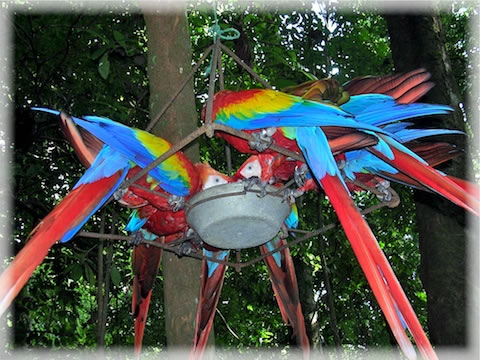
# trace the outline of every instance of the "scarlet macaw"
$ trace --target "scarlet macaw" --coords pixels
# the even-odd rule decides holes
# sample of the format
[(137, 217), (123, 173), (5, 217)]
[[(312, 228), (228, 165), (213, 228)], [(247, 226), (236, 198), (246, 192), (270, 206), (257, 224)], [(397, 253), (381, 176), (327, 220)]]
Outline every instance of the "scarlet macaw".
[[(414, 176), (427, 186), (436, 190), (462, 206), (474, 211), (469, 205), (471, 199), (453, 182), (446, 180), (438, 186), (434, 183), (443, 177), (394, 139), (386, 136), (378, 127), (415, 116), (447, 113), (451, 108), (441, 105), (419, 104), (397, 104), (393, 98), (379, 94), (370, 94), (354, 96), (341, 108), (352, 114), (352, 118), (343, 118), (336, 122), (322, 121), (318, 118), (325, 115), (323, 108), (318, 107), (318, 116), (311, 115), (315, 107), (310, 101), (269, 90), (247, 90), (238, 92), (224, 91), (215, 94), (213, 106), (213, 120), (241, 130), (268, 129), (277, 143), (292, 150), (301, 149), (306, 160), (313, 173), (326, 192), (347, 234), (357, 258), (402, 349), (408, 357), (414, 357), (415, 352), (402, 327), (400, 319), (396, 311), (397, 306), (403, 314), (412, 315), (405, 319), (422, 353), (434, 359), (435, 355), (409, 303), (368, 225), (357, 210), (350, 197), (329, 147), (323, 128), (330, 130), (332, 126), (352, 128), (366, 132), (377, 137), (378, 142), (372, 150), (383, 156), (383, 160), (392, 163), (404, 170), (409, 160), (417, 170)], [(252, 149), (245, 149), (245, 143), (233, 141), (233, 145), (239, 150), (252, 153)], [(364, 125), (377, 126), (372, 133), (371, 128), (365, 129)], [(280, 126), (276, 131), (269, 130), (273, 126)], [(233, 137), (224, 136), (229, 142)], [(392, 302), (391, 293), (397, 303)]]
[[(288, 247), (263, 259), (266, 264), (282, 317), (287, 324), (291, 324), (298, 343), (302, 348), (305, 358), (308, 358), (309, 350), (309, 341), (307, 336), (299, 298), (297, 282), (291, 257)], [(195, 334), (192, 348), (189, 359), (198, 359), (202, 357), (211, 329), (223, 282), (226, 266), (227, 265), (203, 259), (199, 301), (197, 309)], [(206, 165), (200, 167), (196, 165), (204, 189), (217, 185), (224, 184), (232, 181), (232, 179), (218, 172)], [(228, 260), (229, 250), (221, 250), (204, 245), (203, 255), (220, 260)], [(265, 254), (285, 244), (284, 238), (278, 236), (260, 247), (261, 254)], [(286, 221), (288, 227), (296, 227), (298, 223), (298, 214), (294, 206), (292, 212)]]
[[(310, 347), (308, 337), (306, 333), (305, 324), (300, 301), (297, 281), (293, 261), (291, 257), (289, 248), (288, 247), (280, 251), (276, 252), (264, 259), (269, 272), (272, 285), (283, 318), (286, 324), (291, 324), (298, 343), (302, 347), (304, 358), (308, 358)], [(283, 187), (282, 183), (271, 177), (268, 178), (262, 173), (275, 167), (276, 156), (270, 154), (251, 155), (239, 168), (232, 179), (245, 179), (258, 178), (267, 183), (271, 183), (278, 187)], [(262, 254), (266, 254), (276, 249), (286, 245), (286, 237), (287, 231), (285, 230), (283, 236), (279, 235), (272, 240), (265, 244), (260, 246), (260, 250)], [(294, 202), (291, 213), (285, 221), (285, 228), (297, 228), (299, 220), (298, 217), (298, 210)], [(260, 164), (263, 162), (267, 164)]]
[[(396, 314), (397, 322), (393, 325), (398, 327), (392, 330), (402, 337), (399, 339), (404, 342), (399, 344), (409, 357), (414, 357), (414, 351), (408, 339), (403, 332), (405, 321), (404, 316), (396, 304), (396, 301), (387, 285), (383, 285), (376, 293), (374, 286), (379, 287), (378, 283), (373, 282), (372, 286), (372, 279), (375, 275), (380, 276), (383, 281), (386, 281), (380, 268), (377, 274), (375, 274), (374, 268), (367, 270), (366, 274), (379, 303), (384, 311), (385, 304), (383, 308), (382, 304), (390, 302)], [(260, 154), (251, 156), (238, 170), (237, 174), (248, 177), (256, 177), (261, 179), (265, 182), (269, 181), (268, 176), (275, 173), (275, 169), (270, 167), (279, 165), (279, 161), (275, 161), (280, 156), (271, 154)], [(405, 315), (410, 319), (414, 322), (418, 322), (415, 314), (410, 313)], [(363, 255), (368, 261), (373, 262), (369, 252)], [(350, 228), (345, 229), (348, 237), (353, 232)], [(384, 298), (378, 299), (378, 292), (380, 292)], [(280, 159), (285, 159), (281, 154)], [(356, 226), (353, 222), (350, 226)], [(390, 314), (391, 318), (395, 314)], [(390, 327), (392, 323), (390, 319)], [(350, 203), (347, 200), (347, 205)], [(389, 319), (386, 313), (387, 320)]]
[[(416, 101), (428, 92), (435, 84), (429, 81), (431, 75), (425, 69), (420, 68), (407, 73), (382, 76), (371, 76), (357, 77), (342, 85), (332, 79), (309, 81), (299, 85), (286, 88), (282, 91), (311, 100), (321, 102), (330, 102), (339, 105), (345, 104), (344, 109), (349, 106), (348, 101), (351, 96), (365, 94), (383, 94), (392, 96), (398, 104), (410, 104)], [(448, 159), (447, 147), (453, 148), (448, 144), (431, 144), (429, 148), (428, 144), (422, 144), (422, 153), (419, 153), (420, 149), (417, 144), (412, 144), (411, 141), (421, 137), (450, 134), (463, 133), (457, 130), (435, 129), (406, 129), (413, 123), (405, 122), (399, 122), (383, 126), (381, 116), (374, 124), (380, 126), (385, 130), (396, 135), (396, 139), (413, 151), (412, 155), (417, 154), (432, 167)], [(374, 172), (379, 171), (383, 173), (383, 177), (393, 177), (393, 180), (428, 191), (431, 187), (435, 187), (435, 182), (430, 182), (426, 180), (430, 187), (426, 186), (412, 178), (412, 171), (408, 171), (408, 166), (399, 165), (399, 169), (395, 170), (384, 161), (381, 165), (379, 159), (373, 157), (365, 151), (347, 154), (353, 161), (347, 162), (348, 167), (360, 170), (362, 164)], [(329, 130), (327, 134), (333, 152), (344, 152), (348, 150), (359, 150), (367, 146), (358, 146), (361, 139), (358, 133), (340, 136), (333, 139), (331, 137), (336, 135)], [(480, 192), (477, 186), (464, 180), (443, 174), (449, 181), (442, 185), (449, 188), (449, 182), (453, 181), (476, 200), (480, 198)], [(414, 160), (410, 166), (426, 170)], [(352, 172), (347, 167), (346, 172), (350, 174), (349, 178), (354, 179)], [(458, 193), (458, 188), (450, 188), (453, 193)], [(381, 170), (387, 168), (391, 170), (388, 174)], [(343, 155), (336, 159), (346, 159)], [(456, 203), (455, 198), (447, 197)], [(443, 178), (436, 177), (441, 183)], [(428, 148), (428, 160), (425, 156)], [(364, 144), (369, 140), (363, 139)], [(437, 152), (432, 154), (436, 148)], [(442, 150), (438, 152), (441, 146)]]
[[(17, 255), (12, 263), (0, 276), (0, 314), (3, 313), (47, 254), (50, 247), (58, 241), (65, 242), (70, 240), (80, 229), (88, 219), (118, 188), (125, 179), (138, 171), (138, 166), (144, 167), (157, 157), (171, 148), (171, 144), (163, 139), (141, 130), (128, 127), (105, 118), (91, 117), (84, 119), (72, 117), (73, 123), (68, 123), (68, 117), (63, 114), (64, 129), (74, 141), (76, 148), (83, 162), (89, 162), (94, 158), (91, 165), (69, 194), (43, 219), (31, 233), (29, 241)], [(198, 177), (193, 165), (183, 153), (176, 153), (151, 171), (138, 182), (151, 188), (158, 188), (167, 193), (180, 197), (190, 196), (198, 190)], [(74, 130), (74, 123), (85, 127), (90, 134), (82, 145), (81, 133)], [(59, 115), (59, 111), (41, 108), (33, 109)], [(168, 200), (162, 198), (160, 203), (168, 210)], [(95, 146), (88, 148), (88, 138)], [(102, 146), (95, 158), (94, 155), (101, 144)]]
[[(135, 208), (125, 229), (146, 240), (162, 243), (169, 243), (181, 237), (187, 229), (187, 225), (184, 210), (174, 211), (166, 198), (136, 187), (130, 187), (119, 201), (123, 205)], [(132, 291), (132, 312), (135, 322), (134, 352), (136, 357), (140, 356), (144, 331), (154, 282), (160, 265), (162, 254), (162, 248), (140, 244), (134, 247), (132, 257), (133, 282)], [(103, 143), (89, 132), (76, 126), (72, 118), (61, 114), (62, 130), (73, 146), (78, 156), (87, 168), (92, 164), (90, 159), (94, 159)], [(144, 176), (135, 183), (151, 190), (168, 195), (150, 176)], [(142, 169), (137, 166), (129, 170), (127, 178), (132, 177)]]

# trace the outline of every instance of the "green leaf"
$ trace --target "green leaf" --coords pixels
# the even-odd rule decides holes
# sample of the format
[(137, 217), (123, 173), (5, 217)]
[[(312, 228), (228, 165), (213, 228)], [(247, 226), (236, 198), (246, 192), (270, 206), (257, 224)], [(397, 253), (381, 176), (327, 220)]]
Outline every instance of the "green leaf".
[(118, 43), (124, 47), (125, 47), (125, 39), (123, 35), (118, 31), (114, 30), (113, 33), (114, 38)]
[(112, 282), (115, 286), (119, 286), (121, 280), (121, 276), (119, 271), (117, 267), (114, 264), (111, 269), (110, 275), (111, 277)]
[(110, 63), (108, 57), (108, 53), (105, 53), (102, 57), (100, 61), (98, 66), (98, 70), (100, 74), (103, 79), (107, 79), (108, 76), (110, 71)]
[(83, 268), (80, 264), (76, 263), (78, 264), (74, 264), (71, 269), (71, 276), (72, 280), (76, 281), (79, 280), (79, 279), (83, 273)]
[(99, 59), (98, 58), (104, 54), (107, 50), (105, 47), (103, 47), (96, 49), (90, 56), (90, 58), (93, 60)]
[(95, 274), (94, 273), (90, 266), (86, 266), (85, 268), (85, 272), (86, 280), (91, 284), (89, 285), (95, 286), (96, 280)]

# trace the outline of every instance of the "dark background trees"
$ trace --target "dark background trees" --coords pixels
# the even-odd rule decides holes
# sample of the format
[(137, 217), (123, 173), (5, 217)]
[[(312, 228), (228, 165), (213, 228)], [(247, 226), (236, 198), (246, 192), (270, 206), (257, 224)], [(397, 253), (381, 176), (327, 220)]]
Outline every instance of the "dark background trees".
[[(73, 114), (98, 114), (143, 129), (159, 108), (165, 95), (174, 90), (181, 76), (170, 78), (183, 60), (186, 74), (190, 56), (188, 48), (181, 49), (167, 26), (158, 25), (158, 17), (140, 14), (139, 9), (131, 7), (99, 15), (83, 13), (45, 14), (19, 9), (14, 12), (11, 25), (14, 35), (15, 75), (14, 79), (15, 133), (12, 170), (14, 202), (14, 231), (11, 238), (17, 252), (31, 230), (69, 190), (83, 170), (53, 118), (30, 113), (28, 106), (37, 105), (66, 110)], [(467, 49), (469, 36), (468, 21), (474, 14), (473, 8), (455, 6), (439, 16), (387, 16), (353, 7), (350, 12), (320, 4), (313, 12), (310, 4), (294, 9), (267, 9), (261, 4), (238, 7), (221, 2), (217, 8), (221, 28), (235, 27), (241, 31), (240, 39), (223, 41), (269, 82), (278, 88), (308, 80), (332, 75), (342, 83), (356, 76), (404, 71), (423, 66), (432, 72), (437, 85), (425, 101), (457, 105), (450, 94), (459, 92), (456, 99), (466, 105), (465, 95), (471, 84), (465, 68), (471, 62)], [(99, 333), (108, 347), (133, 343), (133, 322), (130, 315), (131, 249), (124, 243), (77, 238), (66, 244), (56, 246), (16, 300), (14, 312), (2, 318), (1, 327), (14, 329), (13, 347), (32, 346), (69, 348), (97, 346), (98, 313), (103, 312), (105, 328)], [(401, 186), (393, 186), (403, 199), (399, 207), (370, 214), (367, 219), (399, 278), (421, 321), (428, 328), (434, 344), (465, 344), (465, 339), (465, 274), (463, 262), (465, 257), (464, 214), (458, 209), (433, 196), (416, 194)], [(343, 233), (337, 229), (292, 249), (302, 294), (303, 306), (313, 343), (318, 347), (341, 346), (350, 351), (391, 344), (391, 336)], [(260, 263), (239, 272), (228, 270), (215, 322), (217, 346), (233, 348), (262, 347), (282, 349), (295, 344), (290, 329), (284, 325), (277, 307), (264, 265)], [(168, 300), (163, 294), (165, 267), (155, 286), (144, 341), (146, 349), (155, 350), (177, 342), (170, 340), (165, 322)], [(194, 62), (212, 42), (205, 29), (215, 23), (211, 7), (188, 6), (188, 23)], [(299, 203), (302, 229), (315, 229), (336, 219), (330, 205), (315, 194), (307, 194)], [(86, 230), (120, 231), (128, 213), (118, 206), (110, 205), (103, 211), (86, 224)], [(199, 144), (200, 158), (220, 170), (226, 170), (223, 141), (201, 137)], [(225, 86), (234, 90), (260, 86), (228, 57), (224, 55)], [(168, 139), (177, 140), (189, 131), (170, 128), (195, 121), (191, 114), (181, 116), (182, 122), (163, 121), (154, 131)], [(207, 91), (207, 78), (199, 72), (193, 82), (197, 111), (202, 107)], [(465, 158), (459, 158), (447, 171), (462, 176)], [(376, 202), (373, 196), (358, 194), (355, 199), (363, 207)], [(98, 307), (97, 290), (99, 284), (111, 290), (103, 298), (103, 307)], [(463, 119), (445, 120), (445, 127), (463, 128)], [(178, 50), (178, 58), (161, 59), (166, 49)], [(257, 256), (257, 249), (242, 252), (245, 261)], [(233, 151), (233, 163), (238, 166), (245, 157)], [(446, 54), (428, 50), (434, 46), (446, 48)], [(434, 40), (426, 38), (442, 22)], [(191, 92), (177, 104), (192, 102)], [(156, 63), (166, 65), (160, 69), (148, 68)], [(451, 58), (451, 71), (443, 69)], [(400, 47), (404, 39), (410, 39), (410, 43)], [(431, 236), (434, 229), (443, 234)], [(176, 116), (167, 114), (167, 118), (178, 120)], [(443, 315), (438, 323), (438, 310)]]

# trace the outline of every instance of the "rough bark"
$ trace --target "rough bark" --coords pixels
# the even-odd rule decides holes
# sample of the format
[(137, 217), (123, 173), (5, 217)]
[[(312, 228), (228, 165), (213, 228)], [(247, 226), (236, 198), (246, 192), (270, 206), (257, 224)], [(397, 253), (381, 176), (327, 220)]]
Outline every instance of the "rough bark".
[[(466, 214), (461, 208), (438, 196), (416, 190), (414, 197), (416, 205), (416, 215), (421, 257), (420, 275), (427, 294), (428, 327), (431, 340), (434, 345), (465, 346), (467, 325), (466, 312), (466, 251), (467, 247), (466, 224)], [(437, 85), (420, 101), (424, 102), (448, 104), (456, 110), (453, 115), (437, 117), (441, 127), (464, 130), (465, 125), (458, 104), (460, 98), (445, 49), (440, 20), (437, 15), (387, 15), (386, 19), (390, 35), (393, 58), (396, 70), (401, 72), (423, 67), (432, 73), (432, 79)], [(465, 157), (459, 157), (441, 169), (449, 174), (465, 179), (466, 169)]]
[[(165, 13), (150, 13), (147, 9), (144, 13), (148, 34), (148, 72), (150, 84), (150, 114), (153, 119), (191, 69), (191, 62), (192, 54), (185, 11), (179, 11), (178, 5), (173, 12)], [(186, 258), (179, 259), (174, 255), (165, 252), (162, 260), (167, 342), (168, 347), (188, 347), (192, 344), (195, 322), (195, 314), (199, 291), (199, 276), (202, 264), (197, 260)], [(162, 117), (153, 129), (153, 133), (163, 137), (174, 143), (182, 138), (196, 128), (197, 120), (192, 81), (184, 89), (169, 109)], [(191, 146), (186, 153), (192, 161), (198, 161), (199, 157), (198, 146)]]

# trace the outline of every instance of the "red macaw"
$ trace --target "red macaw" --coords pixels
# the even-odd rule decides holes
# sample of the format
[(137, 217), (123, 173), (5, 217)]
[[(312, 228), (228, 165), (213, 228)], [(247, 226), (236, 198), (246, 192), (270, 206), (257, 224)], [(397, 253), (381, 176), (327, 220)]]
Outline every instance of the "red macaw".
[[(50, 247), (58, 241), (67, 242), (74, 236), (93, 213), (114, 193), (124, 180), (136, 172), (135, 165), (144, 167), (171, 147), (170, 143), (163, 139), (141, 130), (131, 128), (107, 119), (90, 116), (83, 119), (62, 115), (63, 127), (85, 166), (91, 165), (73, 189), (31, 233), (29, 241), (6, 270), (0, 275), (0, 313), (4, 312), (29, 278), (37, 266), (42, 262)], [(164, 192), (180, 197), (190, 196), (198, 190), (198, 177), (192, 163), (181, 153), (176, 153), (137, 182), (152, 188), (158, 187)], [(84, 127), (90, 135), (75, 130), (75, 124)], [(58, 111), (40, 108), (33, 109), (59, 115)], [(167, 209), (168, 200), (162, 198), (163, 203)]]
[[(133, 186), (126, 190), (119, 202), (125, 206), (135, 208), (125, 229), (146, 240), (153, 241), (163, 244), (172, 242), (182, 237), (187, 230), (188, 225), (186, 221), (184, 209), (174, 211), (167, 198), (152, 193), (140, 188)], [(135, 322), (134, 352), (137, 359), (140, 356), (144, 331), (154, 282), (160, 266), (163, 249), (145, 244), (139, 244), (134, 247), (132, 255), (133, 284), (132, 289), (132, 312)], [(61, 114), (62, 130), (73, 146), (77, 155), (85, 166), (89, 167), (103, 145), (101, 141), (83, 128), (78, 128), (71, 118)], [(146, 174), (135, 183), (162, 194), (169, 195)], [(191, 172), (189, 179), (193, 179), (198, 185), (195, 190), (191, 191), (189, 197), (199, 190), (199, 183), (198, 176), (196, 172)], [(132, 178), (142, 169), (137, 166), (129, 170), (127, 178)]]
[[(298, 343), (302, 348), (305, 358), (309, 357), (309, 342), (305, 327), (298, 291), (298, 287), (292, 260), (288, 248), (267, 257), (264, 260), (267, 266), (275, 295), (283, 318), (287, 324), (291, 324)], [(202, 357), (212, 325), (223, 282), (226, 265), (211, 261), (203, 260), (199, 301), (197, 309), (196, 326), (193, 344), (189, 359), (198, 359)], [(232, 179), (216, 171), (209, 166), (197, 167), (197, 169), (204, 189), (233, 181)], [(229, 250), (216, 249), (207, 245), (203, 249), (204, 255), (219, 260), (228, 260)], [(285, 244), (284, 238), (278, 236), (260, 247), (260, 252), (264, 254)], [(291, 214), (286, 220), (287, 227), (295, 227), (298, 223), (298, 215), (295, 206)]]
[[(293, 261), (291, 257), (289, 248), (288, 247), (264, 259), (269, 273), (273, 288), (283, 319), (287, 324), (291, 324), (298, 343), (302, 348), (304, 354), (304, 358), (308, 358), (310, 347), (300, 301), (298, 287)], [(283, 187), (283, 185), (273, 173), (273, 169), (278, 168), (281, 162), (280, 157), (272, 154), (251, 155), (239, 168), (233, 177), (233, 180), (259, 178), (262, 183), (270, 183), (278, 187)], [(261, 253), (265, 254), (270, 252), (285, 245), (286, 241), (285, 239), (287, 230), (283, 236), (278, 236), (270, 242), (260, 246)], [(286, 228), (297, 228), (299, 220), (298, 217), (298, 210), (294, 202), (292, 205), (292, 211), (285, 221)]]
[[(381, 76), (371, 76), (357, 77), (342, 85), (332, 79), (316, 80), (282, 89), (286, 92), (307, 99), (321, 102), (330, 101), (339, 105), (347, 103), (351, 96), (371, 93), (390, 95), (400, 104), (412, 104), (428, 92), (435, 84), (429, 81), (431, 75), (423, 67), (406, 73)], [(384, 126), (383, 129), (395, 134), (413, 153), (418, 155), (432, 167), (448, 160), (457, 152), (452, 144), (424, 143), (418, 144), (414, 142), (415, 139), (428, 136), (461, 133), (460, 131), (439, 129), (407, 129), (412, 123), (402, 122)], [(363, 139), (363, 144), (360, 144), (361, 137), (356, 133), (331, 138), (332, 134), (327, 131), (330, 146), (333, 154), (365, 148), (376, 144), (365, 145), (373, 139)], [(383, 176), (405, 184), (429, 191), (430, 189), (411, 177), (408, 172), (393, 171), (391, 167), (388, 174), (382, 169), (377, 169)], [(449, 175), (445, 175), (448, 180), (455, 183), (476, 200), (480, 199), (480, 189), (475, 184)], [(336, 157), (337, 161), (342, 159), (346, 160), (343, 154)], [(354, 185), (348, 187), (355, 189)], [(364, 158), (362, 163), (366, 163)], [(456, 188), (454, 192), (460, 190)]]
[[(396, 301), (387, 285), (382, 286), (382, 282), (378, 283), (378, 278), (375, 283), (375, 277), (380, 276), (381, 279), (385, 279), (381, 270), (375, 273), (376, 266), (369, 268), (368, 264), (373, 262), (369, 251), (362, 256), (362, 260), (368, 263), (363, 268), (376, 297), (385, 313), (385, 307), (389, 304), (394, 307), (390, 311), (395, 310), (396, 314), (385, 314), (392, 328), (392, 316), (394, 319), (394, 324), (397, 328), (391, 330), (396, 332), (397, 341), (400, 337), (402, 343), (398, 342), (408, 357), (413, 357), (414, 352), (410, 342), (403, 331), (403, 327), (404, 315), (398, 308)], [(282, 155), (264, 154), (252, 155), (237, 171), (238, 176), (261, 178), (263, 182), (269, 182), (269, 176), (275, 173), (275, 169), (271, 166), (277, 166), (284, 167), (280, 161), (274, 161), (280, 159), (286, 160)], [(346, 224), (350, 227), (345, 230), (349, 239), (356, 226), (354, 221)], [(410, 321), (417, 322), (415, 313), (404, 314), (410, 319)], [(354, 243), (351, 245), (358, 252), (362, 251), (358, 244)], [(351, 202), (344, 199), (347, 205)], [(382, 297), (378, 298), (379, 292)], [(347, 226), (342, 223), (343, 227)], [(413, 316), (415, 320), (411, 320)], [(362, 229), (365, 231), (368, 229)]]
[[(351, 128), (376, 136), (378, 142), (373, 149), (384, 157), (381, 159), (405, 172), (408, 161), (415, 172), (414, 177), (424, 185), (440, 193), (455, 202), (476, 213), (478, 208), (476, 201), (463, 192), (457, 184), (447, 179), (426, 164), (414, 154), (377, 126), (383, 126), (412, 117), (445, 113), (452, 110), (447, 106), (424, 104), (399, 104), (391, 97), (379, 94), (370, 94), (353, 96), (337, 110), (345, 110), (350, 116), (339, 116), (338, 112), (328, 116), (325, 106), (335, 107), (324, 102), (316, 107), (313, 102), (269, 90), (248, 90), (237, 92), (224, 91), (216, 94), (213, 105), (213, 120), (225, 124), (240, 130), (249, 131), (263, 128), (263, 135), (270, 133), (277, 143), (292, 150), (301, 149), (305, 158), (315, 177), (327, 194), (347, 234), (357, 258), (402, 349), (407, 356), (413, 357), (415, 353), (402, 327), (397, 308), (405, 315), (405, 320), (421, 351), (425, 356), (435, 358), (436, 356), (420, 326), (408, 301), (368, 226), (357, 210), (346, 189), (339, 170), (332, 155), (323, 128), (327, 133), (332, 127)], [(234, 141), (234, 146), (246, 152), (256, 152), (245, 148), (244, 142), (238, 146)], [(375, 125), (376, 129), (367, 128), (363, 125)], [(271, 128), (281, 126), (277, 129)]]

